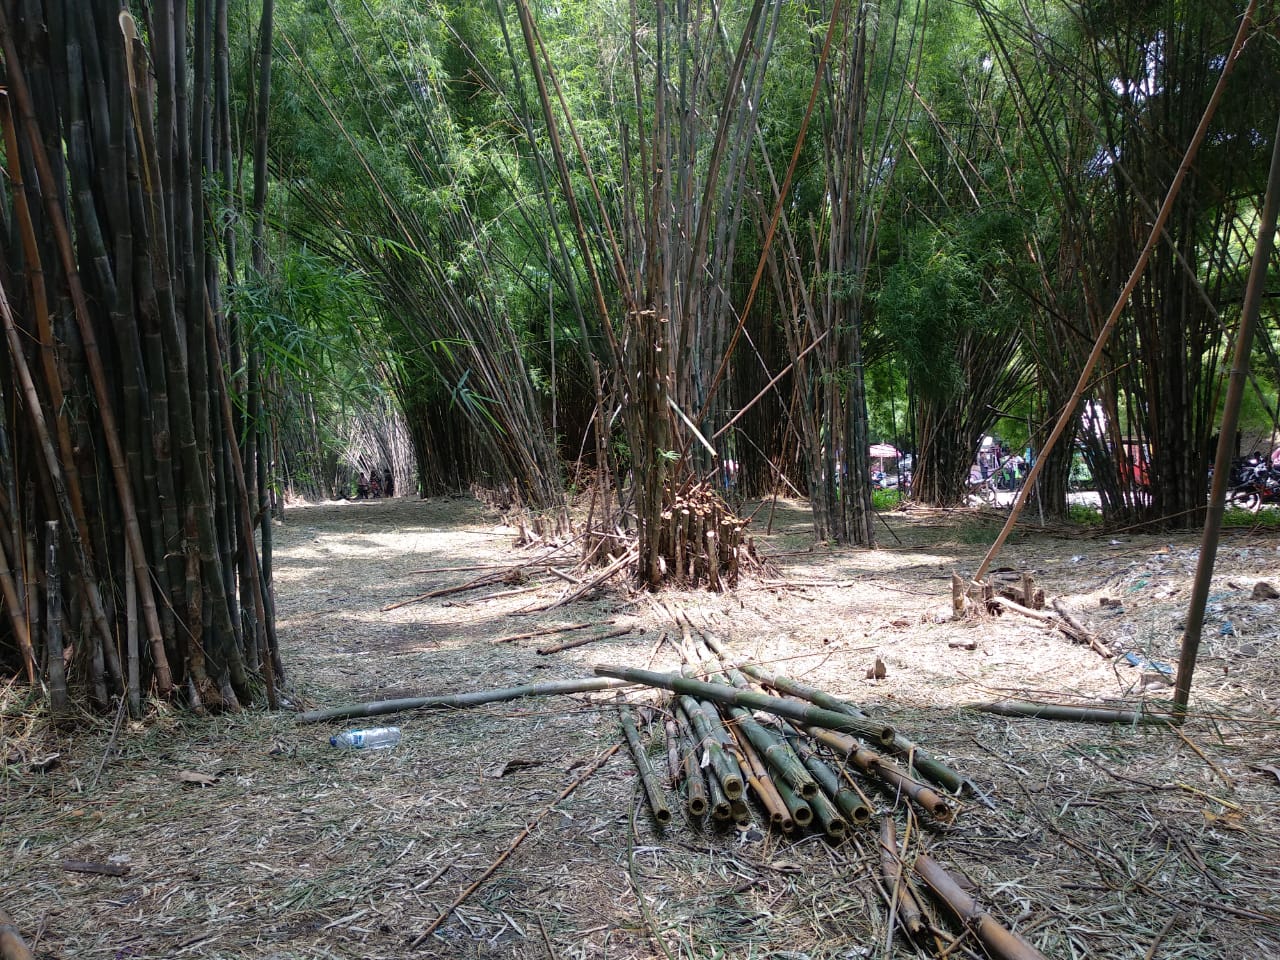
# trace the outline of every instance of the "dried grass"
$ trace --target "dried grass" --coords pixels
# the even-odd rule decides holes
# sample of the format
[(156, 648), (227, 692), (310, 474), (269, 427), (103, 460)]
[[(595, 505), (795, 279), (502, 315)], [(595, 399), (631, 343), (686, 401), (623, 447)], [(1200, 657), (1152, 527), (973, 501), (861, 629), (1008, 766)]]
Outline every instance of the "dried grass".
[[(737, 651), (873, 709), (977, 782), (990, 806), (970, 799), (952, 825), (911, 824), (909, 840), (975, 882), (992, 911), (1054, 958), (1242, 958), (1280, 953), (1280, 774), (1275, 669), (1280, 648), (1279, 601), (1252, 600), (1253, 582), (1280, 574), (1276, 536), (1229, 534), (1221, 547), (1186, 741), (1165, 730), (1015, 720), (972, 713), (965, 703), (1002, 696), (1094, 703), (1169, 696), (1142, 668), (1108, 662), (1032, 621), (1010, 616), (959, 623), (932, 617), (949, 605), (949, 575), (971, 571), (984, 548), (967, 515), (886, 514), (901, 541), (869, 552), (808, 547), (808, 517), (799, 503), (780, 503), (772, 536), (755, 535), (784, 571), (774, 585), (746, 584), (733, 594), (630, 595), (618, 585), (566, 608), (524, 617), (512, 612), (556, 598), (569, 585), (551, 576), (532, 576), (533, 593), (448, 605), (437, 599), (382, 613), (384, 605), (471, 578), (471, 573), (421, 574), (425, 567), (520, 560), (498, 518), (470, 501), (389, 501), (293, 508), (277, 534), (280, 631), (299, 706), (480, 689), (586, 675), (595, 661), (648, 665), (674, 605)], [(611, 693), (396, 717), (405, 734), (396, 750), (362, 754), (331, 750), (326, 726), (297, 726), (289, 713), (193, 719), (154, 703), (144, 724), (97, 719), (68, 737), (9, 687), (0, 692), (0, 883), (6, 906), (40, 957), (395, 958), (591, 760), (620, 737)], [(871, 830), (834, 850), (815, 837), (750, 836), (683, 821), (661, 832), (649, 819), (629, 761), (617, 755), (562, 804), (416, 955), (437, 957), (588, 958), (823, 958), (916, 956), (916, 951), (888, 926)], [(1107, 641), (1120, 640), (1146, 660), (1174, 664), (1197, 544), (1189, 537), (1061, 538), (1023, 533), (1000, 561), (1025, 570)], [(535, 654), (538, 639), (493, 646), (493, 637), (596, 619), (639, 630), (547, 657)], [(64, 872), (66, 859), (128, 865), (123, 877)], [(216, 778), (209, 787), (178, 780), (184, 770)], [(863, 679), (877, 656), (887, 665), (884, 680)], [(947, 955), (981, 952), (963, 936)], [(663, 648), (656, 667), (675, 662)]]

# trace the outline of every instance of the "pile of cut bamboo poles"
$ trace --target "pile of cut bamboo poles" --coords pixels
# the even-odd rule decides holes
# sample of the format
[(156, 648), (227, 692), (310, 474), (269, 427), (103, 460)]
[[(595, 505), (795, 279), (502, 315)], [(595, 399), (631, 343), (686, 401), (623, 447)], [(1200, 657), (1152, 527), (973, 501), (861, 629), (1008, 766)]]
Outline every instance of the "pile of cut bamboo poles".
[(660, 514), (661, 526), (658, 539), (659, 565), (664, 575), (682, 585), (695, 586), (705, 583), (708, 589), (719, 591), (736, 587), (742, 566), (755, 560), (754, 543), (744, 536), (746, 522), (735, 515), (709, 483), (696, 483), (682, 489), (667, 491), (666, 501)]
[[(917, 945), (933, 947), (945, 956), (957, 938), (945, 929), (934, 902), (978, 938), (991, 955), (1002, 960), (1044, 960), (1038, 950), (985, 912), (974, 897), (962, 892), (937, 863), (918, 849), (917, 819), (948, 825), (959, 814), (959, 796), (973, 789), (969, 781), (885, 723), (878, 722), (856, 706), (810, 686), (774, 674), (758, 664), (735, 661), (714, 635), (697, 631), (686, 618), (680, 625), (681, 641), (667, 637), (681, 654), (681, 672), (662, 673), (626, 667), (596, 666), (596, 674), (671, 691), (663, 722), (649, 725), (663, 734), (669, 782), (691, 823), (734, 824), (742, 830), (759, 819), (786, 836), (810, 831), (837, 845), (878, 821), (881, 892), (897, 926)], [(666, 827), (672, 823), (672, 811), (628, 706), (622, 706), (620, 718), (656, 822)], [(896, 817), (902, 814), (918, 851), (909, 855), (910, 844), (898, 845)]]

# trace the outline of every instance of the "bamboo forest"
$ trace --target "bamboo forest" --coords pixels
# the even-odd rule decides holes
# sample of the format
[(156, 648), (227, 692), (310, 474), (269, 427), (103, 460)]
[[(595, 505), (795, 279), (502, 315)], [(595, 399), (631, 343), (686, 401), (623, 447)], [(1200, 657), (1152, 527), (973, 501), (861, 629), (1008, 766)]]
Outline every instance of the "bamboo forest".
[(530, 960), (1228, 959), (1280, 956), (1280, 257), (1280, 3), (1261, 0), (0, 0), (0, 958), (518, 958)]

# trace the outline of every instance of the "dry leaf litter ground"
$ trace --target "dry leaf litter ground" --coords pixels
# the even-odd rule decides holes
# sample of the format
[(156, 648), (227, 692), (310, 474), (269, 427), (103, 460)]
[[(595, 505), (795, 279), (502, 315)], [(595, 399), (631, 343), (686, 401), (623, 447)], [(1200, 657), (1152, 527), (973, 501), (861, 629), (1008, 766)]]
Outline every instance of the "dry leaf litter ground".
[[(675, 668), (674, 654), (656, 643), (676, 607), (737, 652), (866, 706), (975, 781), (985, 797), (967, 799), (951, 826), (900, 820), (899, 834), (972, 882), (993, 913), (1053, 958), (1254, 958), (1280, 955), (1280, 743), (1277, 714), (1280, 601), (1252, 599), (1253, 583), (1280, 575), (1280, 543), (1273, 532), (1228, 533), (1220, 552), (1193, 703), (1196, 714), (1182, 732), (1002, 718), (966, 710), (965, 704), (1004, 696), (1081, 703), (1168, 697), (1154, 664), (1174, 664), (1197, 548), (1195, 537), (1017, 534), (1000, 562), (1025, 571), (1107, 641), (1120, 641), (1141, 663), (1110, 662), (1020, 616), (948, 621), (950, 572), (973, 570), (999, 520), (977, 512), (893, 511), (879, 550), (811, 549), (803, 504), (780, 503), (772, 535), (755, 532), (780, 574), (726, 595), (667, 592), (655, 598), (614, 586), (570, 607), (524, 617), (515, 613), (567, 590), (562, 580), (537, 575), (533, 592), (484, 601), (504, 585), (382, 611), (383, 606), (477, 575), (425, 569), (527, 560), (498, 515), (470, 500), (400, 500), (294, 507), (277, 530), (278, 625), (298, 706), (477, 690), (589, 675), (594, 662)], [(834, 849), (818, 838), (751, 834), (688, 822), (680, 809), (666, 830), (652, 824), (626, 751), (616, 755), (535, 827), (526, 842), (416, 951), (407, 947), (593, 759), (621, 739), (610, 692), (396, 716), (404, 740), (390, 752), (335, 751), (327, 738), (344, 724), (299, 725), (290, 713), (191, 718), (154, 703), (146, 721), (57, 736), (12, 686), (4, 692), (0, 748), (0, 891), (38, 958), (619, 958), (831, 958), (924, 956), (891, 929), (876, 879), (876, 837), (869, 831)], [(636, 626), (634, 633), (544, 657), (534, 652), (548, 637), (494, 646), (496, 637), (590, 620)], [(123, 877), (67, 872), (65, 859), (127, 866)], [(981, 956), (975, 941), (964, 936), (933, 956)], [(887, 667), (883, 680), (864, 679), (877, 656)], [(654, 691), (630, 690), (633, 703), (661, 702)]]

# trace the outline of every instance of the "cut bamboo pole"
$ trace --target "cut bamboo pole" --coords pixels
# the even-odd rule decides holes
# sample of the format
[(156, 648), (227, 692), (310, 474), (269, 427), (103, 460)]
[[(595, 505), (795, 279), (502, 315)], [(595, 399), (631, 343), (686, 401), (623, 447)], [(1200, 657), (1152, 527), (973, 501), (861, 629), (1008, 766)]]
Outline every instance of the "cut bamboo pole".
[(916, 858), (914, 869), (928, 887), (977, 937), (990, 952), (1001, 960), (1047, 960), (1042, 953), (1016, 933), (1008, 930), (986, 912), (977, 901), (962, 889), (943, 867), (926, 855), (921, 854)]
[[(818, 689), (771, 672), (755, 664), (739, 662), (738, 667), (767, 687), (809, 700), (819, 706), (870, 721), (870, 717), (854, 705), (834, 697)], [(908, 759), (909, 765), (938, 785), (954, 793), (970, 787), (967, 779), (927, 753), (915, 743), (891, 728), (886, 728), (894, 731), (891, 741), (886, 745), (895, 753)]]
[[(700, 817), (707, 813), (712, 807), (708, 791), (708, 783), (698, 762), (692, 731), (689, 726), (689, 722), (683, 710), (677, 706), (674, 712), (676, 725), (678, 730), (686, 808), (692, 817)], [(730, 814), (730, 809), (725, 798), (724, 805), (718, 817), (713, 810), (713, 816), (717, 819), (727, 819)]]
[(476, 692), (379, 701), (308, 711), (298, 715), (298, 723), (304, 724), (356, 717), (367, 717), (420, 709), (464, 708), (532, 696), (549, 696), (612, 689), (628, 685), (624, 682), (599, 678), (558, 681)]
[(908, 878), (904, 876), (897, 842), (895, 821), (892, 816), (886, 815), (881, 820), (880, 844), (881, 875), (895, 905), (898, 918), (902, 925), (913, 938), (924, 930), (926, 925), (920, 908), (911, 889)]
[[(597, 665), (594, 669), (597, 675), (617, 678), (707, 699), (717, 703), (743, 707), (770, 713), (811, 726), (851, 733), (864, 732), (869, 724), (851, 716), (800, 702), (732, 688), (724, 685), (694, 680), (671, 674), (611, 665)], [(880, 724), (871, 726), (882, 733), (886, 728)]]
[(687, 717), (694, 732), (697, 745), (705, 752), (714, 779), (718, 780), (727, 799), (731, 801), (741, 797), (743, 790), (743, 774), (735, 760), (727, 753), (704, 710), (697, 700), (690, 696), (680, 696), (679, 703)]
[(769, 815), (771, 824), (784, 832), (790, 832), (794, 829), (795, 823), (781, 795), (769, 774), (766, 766), (744, 736), (740, 737), (738, 731), (732, 730), (738, 752), (743, 772), (760, 803)]
[(1063, 721), (1125, 724), (1130, 725), (1161, 722), (1160, 718), (1151, 715), (1142, 710), (1129, 710), (1117, 708), (1090, 707), (1015, 701), (997, 701), (997, 702), (970, 704), (971, 709), (1004, 716)]
[(624, 704), (619, 707), (621, 724), (653, 815), (656, 822), (661, 825), (668, 825), (672, 818), (672, 814), (656, 775), (642, 744), (630, 707)]
[(45, 601), (46, 605), (46, 667), (50, 688), (50, 710), (55, 719), (68, 715), (69, 707), (64, 660), (64, 648), (62, 634), (62, 604), (61, 591), (62, 573), (59, 556), (59, 521), (46, 521)]
[(820, 759), (802, 738), (797, 737), (792, 739), (792, 745), (814, 778), (825, 792), (823, 795), (832, 801), (848, 822), (854, 825), (862, 825), (871, 821), (872, 809), (865, 797), (843, 785), (834, 771)]
[(809, 727), (806, 732), (823, 743), (844, 754), (865, 774), (880, 781), (885, 786), (908, 797), (937, 819), (947, 821), (954, 817), (955, 809), (949, 802), (930, 787), (914, 779), (887, 759), (863, 747), (853, 738), (836, 732)]

